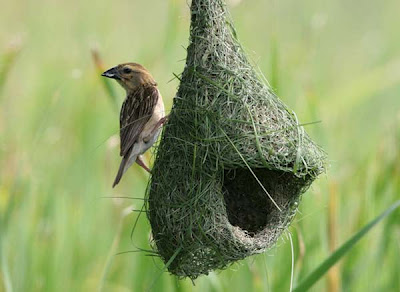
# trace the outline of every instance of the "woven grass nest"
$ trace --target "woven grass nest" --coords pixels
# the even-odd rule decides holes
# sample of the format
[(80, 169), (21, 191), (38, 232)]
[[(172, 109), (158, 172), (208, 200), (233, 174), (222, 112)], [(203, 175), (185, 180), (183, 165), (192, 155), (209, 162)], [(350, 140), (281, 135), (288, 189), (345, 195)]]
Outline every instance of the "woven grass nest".
[(187, 52), (186, 64), (168, 123), (165, 127), (158, 150), (147, 195), (148, 199), (147, 212), (152, 228), (154, 248), (166, 264), (170, 272), (178, 276), (194, 279), (215, 269), (221, 269), (238, 260), (264, 251), (272, 246), (287, 227), (295, 214), (301, 194), (305, 192), (315, 178), (324, 171), (325, 153), (313, 143), (299, 123), (295, 115), (271, 90), (262, 80), (249, 62), (236, 37), (231, 19), (222, 0), (192, 0), (190, 42)]

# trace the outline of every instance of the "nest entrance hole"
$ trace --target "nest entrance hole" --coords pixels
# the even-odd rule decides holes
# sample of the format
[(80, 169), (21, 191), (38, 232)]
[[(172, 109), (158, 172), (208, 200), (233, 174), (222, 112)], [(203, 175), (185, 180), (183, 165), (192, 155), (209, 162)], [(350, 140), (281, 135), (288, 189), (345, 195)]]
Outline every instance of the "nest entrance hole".
[(300, 190), (304, 185), (304, 180), (297, 178), (291, 173), (277, 170), (259, 169), (253, 169), (254, 173), (270, 195), (282, 210), (281, 213), (259, 184), (249, 169), (240, 169), (226, 170), (224, 174), (224, 198), (229, 222), (234, 226), (239, 227), (253, 237), (258, 233), (268, 227), (277, 227), (283, 223), (287, 214), (287, 210), (293, 200), (297, 198)]

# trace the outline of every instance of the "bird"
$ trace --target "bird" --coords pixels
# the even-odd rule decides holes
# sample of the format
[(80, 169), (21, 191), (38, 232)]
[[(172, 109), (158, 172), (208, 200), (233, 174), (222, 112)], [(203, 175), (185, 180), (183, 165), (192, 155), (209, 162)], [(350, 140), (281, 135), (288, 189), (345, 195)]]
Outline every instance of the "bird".
[(165, 115), (164, 103), (156, 82), (153, 77), (147, 69), (138, 63), (123, 63), (109, 69), (100, 75), (109, 78), (114, 79), (126, 90), (126, 97), (122, 105), (120, 112), (120, 155), (122, 158), (119, 169), (112, 186), (114, 188), (120, 181), (122, 177), (127, 170), (135, 161), (143, 168), (150, 173), (150, 170), (143, 161), (142, 156), (157, 140), (160, 133), (162, 125), (166, 122), (167, 118)]

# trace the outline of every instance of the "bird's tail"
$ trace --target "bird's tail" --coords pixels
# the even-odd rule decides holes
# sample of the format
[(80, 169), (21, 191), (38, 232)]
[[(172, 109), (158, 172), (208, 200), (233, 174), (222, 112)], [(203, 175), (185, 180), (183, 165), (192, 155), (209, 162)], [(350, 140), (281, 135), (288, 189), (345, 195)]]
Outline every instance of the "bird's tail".
[(120, 181), (122, 177), (126, 170), (125, 166), (128, 161), (128, 157), (130, 156), (124, 156), (120, 164), (120, 166), (117, 174), (113, 184), (112, 187), (114, 188)]

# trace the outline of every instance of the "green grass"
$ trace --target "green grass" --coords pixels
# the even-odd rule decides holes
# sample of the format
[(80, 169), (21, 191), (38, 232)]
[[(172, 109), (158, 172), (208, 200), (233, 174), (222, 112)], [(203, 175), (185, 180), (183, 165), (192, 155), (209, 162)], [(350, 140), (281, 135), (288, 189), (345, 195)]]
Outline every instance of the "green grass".
[[(218, 271), (197, 280), (194, 287), (189, 280), (179, 281), (165, 272), (158, 278), (163, 268), (161, 261), (144, 253), (114, 253), (149, 248), (150, 227), (143, 214), (131, 238), (131, 231), (139, 212), (133, 212), (123, 217), (125, 208), (140, 210), (143, 200), (101, 198), (111, 196), (143, 197), (148, 177), (137, 167), (133, 167), (115, 190), (110, 188), (119, 164), (119, 151), (110, 138), (118, 133), (118, 113), (109, 97), (91, 57), (91, 48), (98, 46), (105, 68), (127, 60), (142, 63), (153, 72), (169, 109), (179, 80), (169, 81), (183, 70), (189, 23), (188, 9), (185, 0), (97, 1), (95, 5), (87, 1), (45, 1), (19, 0), (3, 3), (0, 14), (0, 291), (96, 291), (102, 284), (105, 291), (142, 291), (152, 287), (154, 291), (289, 291), (291, 270), (291, 250), (289, 238), (284, 235), (274, 249), (236, 264), (226, 271)], [(379, 3), (360, 1), (244, 1), (231, 9), (240, 41), (285, 102), (295, 111), (301, 122), (323, 121), (305, 128), (328, 152), (331, 166), (326, 176), (322, 176), (304, 196), (297, 216), (290, 230), (294, 246), (294, 287), (320, 265), (333, 251), (400, 198), (400, 77), (399, 1), (390, 0)], [(367, 234), (311, 291), (369, 291), (399, 291), (400, 249), (400, 213), (396, 212)], [(8, 45), (16, 38), (21, 38), (21, 49), (13, 54)], [(121, 103), (124, 91), (113, 83), (113, 90)]]

